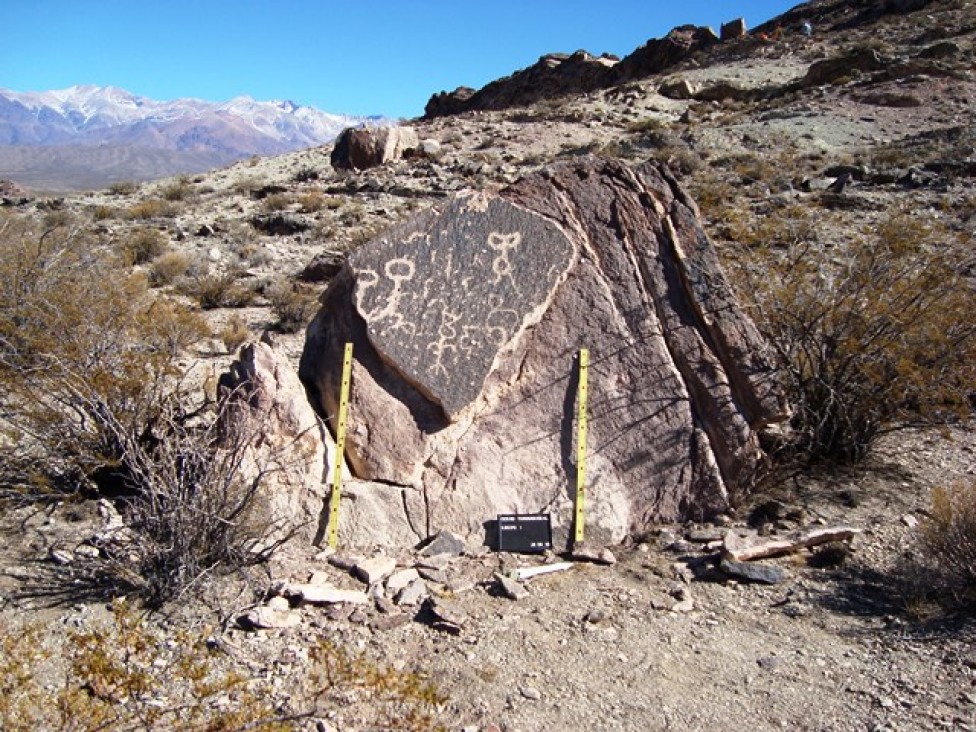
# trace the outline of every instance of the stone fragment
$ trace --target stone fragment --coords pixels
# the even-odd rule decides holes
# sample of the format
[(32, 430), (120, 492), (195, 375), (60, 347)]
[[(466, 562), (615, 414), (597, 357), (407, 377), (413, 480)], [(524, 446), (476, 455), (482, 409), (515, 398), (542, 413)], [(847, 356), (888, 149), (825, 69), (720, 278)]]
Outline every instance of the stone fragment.
[(101, 552), (98, 547), (90, 544), (81, 544), (76, 548), (74, 552), (77, 556), (88, 559), (96, 559), (101, 556)]
[(901, 523), (910, 529), (915, 529), (918, 527), (919, 523), (918, 519), (914, 516), (910, 514), (905, 514), (900, 517)]
[(356, 576), (368, 585), (372, 585), (383, 580), (392, 574), (396, 569), (396, 560), (390, 557), (381, 555), (357, 562), (353, 570)]
[(352, 614), (356, 611), (357, 607), (356, 605), (345, 603), (329, 606), (326, 612), (328, 619), (339, 622), (348, 620)]
[(672, 612), (684, 614), (692, 612), (695, 607), (694, 601), (690, 598), (678, 601), (669, 608)]
[(465, 552), (465, 543), (463, 539), (457, 535), (449, 531), (444, 530), (439, 532), (428, 545), (421, 550), (420, 554), (425, 557), (432, 557), (442, 555), (457, 556)]
[(75, 559), (75, 555), (73, 552), (63, 549), (52, 548), (49, 552), (49, 558), (56, 564), (64, 566), (72, 563)]
[(362, 607), (356, 607), (348, 617), (348, 621), (354, 624), (361, 625), (366, 625), (369, 621), (369, 615)]
[(418, 570), (414, 568), (409, 568), (394, 573), (386, 580), (386, 588), (389, 593), (394, 596), (408, 585), (417, 580), (420, 576)]
[(334, 444), (310, 404), (304, 388), (287, 359), (266, 343), (252, 343), (241, 348), (239, 357), (218, 380), (219, 415), (225, 440), (245, 442), (246, 449), (238, 469), (243, 482), (262, 478), (254, 510), (268, 527), (268, 538), (281, 538), (296, 530), (305, 540), (314, 541), (326, 494), (322, 476), (330, 473), (335, 457)]
[(424, 567), (418, 567), (418, 573), (420, 577), (429, 582), (440, 584), (447, 584), (449, 580), (447, 573), (442, 570), (431, 569)]
[(467, 621), (467, 615), (457, 604), (445, 598), (433, 596), (426, 600), (426, 606), (436, 622), (443, 623), (458, 629), (462, 628)]
[(754, 559), (783, 555), (795, 551), (796, 545), (794, 541), (785, 539), (779, 539), (763, 541), (758, 537), (752, 535), (744, 537), (733, 531), (729, 531), (723, 539), (723, 554), (736, 562), (742, 562)]
[(534, 687), (528, 686), (523, 686), (519, 688), (520, 695), (524, 698), (533, 701), (541, 700), (542, 696), (540, 691)]
[(451, 561), (451, 557), (446, 554), (440, 554), (432, 556), (421, 556), (416, 563), (416, 567), (419, 569), (446, 570), (450, 565)]
[(376, 608), (381, 614), (393, 614), (398, 612), (396, 604), (385, 596), (375, 596), (374, 600)]
[(496, 573), (494, 576), (498, 587), (502, 594), (510, 599), (517, 601), (529, 596), (529, 591), (521, 584), (515, 580), (501, 573)]
[(617, 561), (615, 556), (607, 547), (601, 547), (589, 544), (578, 544), (573, 547), (571, 558), (576, 561), (583, 561), (608, 566), (615, 565)]
[(411, 617), (406, 613), (395, 613), (393, 614), (383, 615), (372, 619), (369, 624), (371, 629), (382, 632), (392, 630), (396, 628), (401, 627), (407, 624), (411, 621)]
[(781, 583), (789, 579), (786, 571), (776, 566), (754, 563), (735, 561), (724, 557), (719, 564), (720, 569), (731, 576), (753, 582), (772, 585)]
[(686, 79), (679, 79), (667, 82), (660, 86), (658, 90), (661, 95), (671, 99), (682, 100), (688, 100), (693, 98), (700, 90), (701, 86)]
[(345, 590), (336, 588), (330, 585), (310, 584), (290, 584), (285, 590), (285, 595), (294, 601), (310, 604), (325, 604), (348, 603), (359, 605), (369, 604), (369, 599), (365, 592), (354, 590)]
[(400, 590), (396, 597), (396, 603), (401, 606), (417, 606), (428, 596), (428, 588), (424, 580), (418, 578)]
[(331, 554), (326, 557), (329, 564), (343, 571), (352, 572), (358, 563), (363, 561), (363, 557), (355, 556), (350, 556), (342, 554)]
[(238, 623), (243, 629), (254, 630), (274, 629), (294, 627), (301, 622), (300, 616), (296, 611), (276, 609), (269, 604), (255, 608), (245, 613), (238, 618)]
[(541, 575), (564, 571), (572, 569), (574, 565), (570, 562), (562, 562), (532, 567), (525, 567), (517, 568), (514, 572), (515, 580), (522, 581)]
[(701, 528), (691, 530), (686, 533), (686, 538), (690, 541), (698, 543), (707, 544), (716, 541), (722, 541), (727, 533), (727, 529), (721, 528)]

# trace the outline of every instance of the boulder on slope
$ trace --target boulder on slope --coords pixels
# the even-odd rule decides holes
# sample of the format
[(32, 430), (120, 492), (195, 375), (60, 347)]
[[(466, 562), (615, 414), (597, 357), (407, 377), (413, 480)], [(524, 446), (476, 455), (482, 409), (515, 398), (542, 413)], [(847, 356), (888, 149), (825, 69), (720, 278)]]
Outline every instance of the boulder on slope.
[[(355, 251), (323, 297), (323, 307), (309, 328), (299, 372), (320, 415), (334, 414), (345, 341), (355, 346), (346, 458), (358, 477), (389, 488), (391, 499), (375, 503), (397, 514), (380, 520), (410, 527), (422, 538), (444, 529), (483, 540), (487, 523), (499, 513), (551, 512), (557, 544), (568, 541), (576, 479), (576, 355), (583, 346), (590, 350), (587, 537), (611, 542), (658, 522), (708, 517), (728, 508), (729, 492), (747, 480), (762, 459), (756, 431), (785, 415), (758, 332), (736, 303), (698, 218), (697, 208), (666, 169), (649, 163), (633, 170), (615, 161), (586, 158), (533, 174), (498, 195), (465, 194), (425, 212)], [(359, 532), (369, 533), (369, 515), (361, 513)]]

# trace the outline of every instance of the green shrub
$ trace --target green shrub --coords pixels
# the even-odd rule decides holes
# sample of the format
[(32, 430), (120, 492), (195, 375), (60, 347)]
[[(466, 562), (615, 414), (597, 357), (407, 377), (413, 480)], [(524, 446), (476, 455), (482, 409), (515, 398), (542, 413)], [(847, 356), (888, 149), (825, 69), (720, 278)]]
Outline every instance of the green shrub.
[(300, 196), (298, 200), (301, 213), (314, 213), (319, 211), (325, 206), (326, 202), (324, 195), (318, 191), (311, 191)]
[(287, 210), (291, 205), (292, 201), (290, 195), (283, 193), (272, 193), (264, 198), (261, 205), (262, 210), (268, 213), (278, 212)]
[(315, 181), (319, 180), (320, 175), (317, 170), (309, 166), (304, 166), (297, 171), (292, 177), (293, 182), (301, 183)]
[[(794, 409), (792, 453), (807, 460), (855, 461), (863, 457), (881, 434), (912, 424), (936, 423), (968, 415), (976, 377), (976, 292), (961, 274), (966, 269), (967, 250), (946, 231), (937, 229), (902, 214), (841, 247), (830, 247), (816, 241), (795, 241), (786, 246), (766, 247), (741, 288), (770, 346)], [(801, 222), (798, 231), (809, 232)]]

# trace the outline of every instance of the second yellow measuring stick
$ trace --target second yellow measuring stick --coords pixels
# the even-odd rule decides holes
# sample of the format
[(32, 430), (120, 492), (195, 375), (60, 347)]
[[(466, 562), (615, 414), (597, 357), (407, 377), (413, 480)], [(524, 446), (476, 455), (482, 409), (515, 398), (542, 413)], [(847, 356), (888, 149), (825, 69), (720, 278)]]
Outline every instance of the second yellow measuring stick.
[(328, 530), (328, 546), (335, 549), (338, 543), (338, 533), (342, 475), (346, 430), (353, 350), (353, 343), (345, 343), (339, 406), (336, 429), (336, 443), (329, 513)]
[(578, 419), (576, 487), (575, 510), (575, 532), (574, 539), (577, 544), (584, 540), (584, 528), (585, 522), (584, 513), (585, 491), (586, 446), (587, 438), (587, 404), (589, 353), (588, 349), (581, 349), (579, 353), (578, 408)]

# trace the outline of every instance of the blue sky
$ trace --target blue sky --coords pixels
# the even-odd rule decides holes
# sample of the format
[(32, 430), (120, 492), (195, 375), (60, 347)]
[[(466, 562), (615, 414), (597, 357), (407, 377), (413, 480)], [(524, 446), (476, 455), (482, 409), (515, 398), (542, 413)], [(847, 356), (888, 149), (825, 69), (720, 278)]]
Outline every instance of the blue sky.
[(714, 26), (744, 14), (751, 28), (800, 3), (796, 0), (689, 0), (668, 3), (651, 0), (495, 0), (265, 0), (0, 0), (0, 86), (18, 91), (39, 91), (81, 84), (113, 85), (160, 101), (190, 96), (220, 102), (245, 93), (259, 99), (287, 99), (334, 113), (418, 117), (431, 94), (463, 85), (477, 87), (535, 62), (543, 53), (578, 50), (623, 55), (677, 25), (688, 23)]

